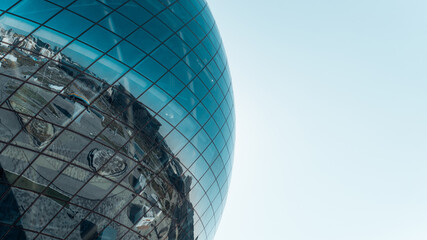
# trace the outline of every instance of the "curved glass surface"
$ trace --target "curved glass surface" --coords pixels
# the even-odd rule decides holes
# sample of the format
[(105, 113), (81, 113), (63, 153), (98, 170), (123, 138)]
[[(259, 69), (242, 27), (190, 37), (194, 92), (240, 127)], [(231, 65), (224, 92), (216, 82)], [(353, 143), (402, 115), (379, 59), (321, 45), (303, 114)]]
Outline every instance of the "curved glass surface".
[(224, 208), (232, 165), (234, 141), (234, 107), (231, 83), (226, 57), (216, 25), (204, 0), (58, 0), (0, 1), (0, 239), (192, 239), (204, 240), (213, 238)]

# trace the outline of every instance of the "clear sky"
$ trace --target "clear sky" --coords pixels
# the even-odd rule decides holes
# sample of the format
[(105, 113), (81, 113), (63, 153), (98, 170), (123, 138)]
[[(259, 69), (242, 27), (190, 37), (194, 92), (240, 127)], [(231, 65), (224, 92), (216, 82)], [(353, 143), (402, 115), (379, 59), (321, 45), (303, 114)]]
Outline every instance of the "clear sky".
[(207, 0), (219, 27), (227, 53), (233, 79), (237, 122), (237, 134), (233, 174), (226, 207), (216, 236), (217, 240), (241, 239), (338, 240), (409, 240), (427, 239), (427, 0), (283, 0)]

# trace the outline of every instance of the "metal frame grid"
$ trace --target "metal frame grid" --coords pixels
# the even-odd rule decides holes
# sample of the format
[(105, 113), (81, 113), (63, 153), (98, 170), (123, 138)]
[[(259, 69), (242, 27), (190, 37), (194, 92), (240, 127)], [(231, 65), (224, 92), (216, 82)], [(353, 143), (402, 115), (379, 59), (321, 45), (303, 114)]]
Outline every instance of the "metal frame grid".
[[(195, 24), (202, 28), (211, 19), (207, 19), (201, 14), (208, 9), (205, 2), (179, 0), (173, 2), (167, 1), (158, 1), (164, 8), (155, 14), (151, 13), (152, 17), (140, 25), (117, 10), (129, 2), (135, 3), (148, 12), (151, 11), (137, 1), (124, 1), (116, 7), (112, 7), (102, 1), (97, 2), (110, 9), (110, 12), (95, 22), (90, 19), (75, 12), (69, 8), (78, 0), (69, 1), (68, 5), (62, 6), (57, 4), (53, 1), (43, 0), (56, 6), (61, 9), (42, 23), (20, 41), (22, 42), (42, 27), (49, 28), (45, 24), (60, 13), (65, 10), (69, 11), (91, 22), (92, 26), (88, 28), (76, 37), (73, 37), (63, 32), (60, 33), (73, 39), (63, 47), (57, 54), (75, 41), (79, 41), (79, 37), (83, 35), (88, 31), (95, 26), (100, 27), (122, 39), (106, 51), (102, 51), (101, 55), (83, 70), (78, 70), (82, 74), (114, 48), (123, 41), (126, 41), (144, 53), (145, 51), (126, 39), (136, 31), (143, 28), (143, 25), (153, 19), (160, 21), (173, 33), (162, 41), (155, 36), (151, 36), (161, 43), (136, 63), (132, 67), (110, 55), (110, 57), (130, 68), (110, 85), (113, 86), (131, 70), (154, 53), (161, 46), (165, 47), (175, 54), (179, 60), (171, 67), (167, 67), (153, 57), (152, 59), (167, 70), (161, 77), (153, 80), (153, 84), (133, 100), (135, 101), (145, 94), (151, 87), (156, 86), (164, 91), (164, 93), (169, 95), (170, 101), (159, 110), (151, 109), (149, 104), (144, 106), (152, 112), (152, 118), (168, 122), (168, 120), (159, 114), (169, 103), (176, 100), (178, 95), (186, 89), (188, 89), (190, 84), (204, 71), (208, 72), (214, 78), (214, 83), (211, 87), (200, 81), (208, 91), (199, 100), (192, 109), (188, 110), (178, 101), (177, 102), (187, 114), (176, 124), (169, 123), (172, 128), (163, 138), (163, 142), (174, 130), (181, 135), (186, 141), (185, 145), (174, 154), (158, 142), (156, 147), (162, 148), (169, 154), (171, 158), (175, 158), (180, 155), (181, 151), (188, 146), (192, 147), (196, 150), (198, 157), (192, 164), (187, 167), (181, 164), (182, 169), (185, 169), (182, 175), (189, 174), (196, 182), (191, 190), (192, 193), (197, 185), (202, 188), (202, 196), (199, 196), (198, 201), (193, 203), (194, 214), (198, 217), (194, 225), (201, 224), (203, 229), (202, 232), (195, 233), (199, 239), (209, 238), (213, 237), (215, 228), (222, 212), (226, 196), (226, 192), (232, 163), (232, 156), (234, 140), (234, 107), (232, 98), (231, 83), (228, 79), (227, 89), (221, 89), (219, 81), (224, 75), (224, 72), (229, 79), (228, 73), (227, 64), (219, 36), (211, 33), (215, 30), (215, 24), (213, 21), (208, 32), (200, 39), (195, 39), (199, 42), (192, 47), (187, 44), (184, 39), (180, 39), (191, 49), (182, 57), (179, 56), (165, 44), (171, 37), (177, 35), (178, 31), (184, 29), (190, 24)], [(158, 83), (160, 79), (168, 73), (173, 75), (179, 79), (171, 70), (180, 62), (184, 62), (191, 71), (195, 71), (182, 60), (191, 53), (195, 54), (199, 60), (203, 58), (194, 50), (201, 46), (209, 53), (210, 49), (209, 44), (218, 46), (209, 60), (190, 82), (186, 83), (183, 82), (184, 86), (174, 97), (161, 88)], [(72, 124), (84, 111), (82, 111), (72, 121), (65, 126), (57, 126), (60, 130), (43, 150), (38, 152), (33, 149), (24, 147), (18, 144), (13, 141), (26, 126), (22, 127), (9, 141), (0, 141), (4, 146), (0, 153), (2, 154), (7, 148), (7, 146), (13, 146), (34, 152), (36, 155), (33, 159), (14, 182), (10, 183), (11, 186), (18, 187), (14, 185), (26, 170), (37, 160), (39, 156), (48, 156), (64, 163), (65, 165), (59, 173), (45, 188), (41, 193), (35, 192), (39, 194), (15, 221), (1, 239), (6, 239), (9, 231), (14, 228), (21, 218), (45, 192), (48, 188), (61, 174), (68, 166), (82, 167), (74, 163), (75, 158), (86, 148), (82, 148), (69, 162), (62, 159), (46, 154), (45, 151), (65, 130), (86, 138), (88, 137), (69, 128)], [(217, 106), (211, 112), (207, 111), (209, 115), (209, 119), (203, 123), (193, 137), (189, 139), (177, 128), (181, 122), (189, 116), (197, 106), (202, 106), (205, 110), (209, 108), (203, 101), (207, 99), (211, 94), (215, 94), (213, 98)], [(123, 38), (101, 25), (100, 22), (115, 12), (123, 17), (139, 26)], [(207, 124), (211, 120), (218, 130), (213, 138), (206, 134), (217, 153), (216, 159), (206, 159), (203, 155), (208, 148), (203, 149), (199, 149), (191, 142), (199, 132), (205, 132)], [(175, 31), (162, 21), (158, 16), (167, 10), (170, 10), (173, 5), (179, 6), (191, 15), (191, 19), (182, 25), (179, 29)], [(125, 122), (118, 119), (119, 114), (113, 116), (100, 110), (103, 115), (109, 116), (111, 120), (104, 130), (113, 122), (117, 122), (135, 131), (133, 134), (118, 150), (114, 150), (114, 154), (102, 165), (104, 166), (119, 153), (122, 148), (134, 137), (138, 134), (143, 134), (140, 130), (134, 129)], [(0, 110), (11, 111), (3, 104), (17, 91), (26, 84), (33, 84), (28, 80), (50, 62), (58, 61), (53, 56), (26, 80), (24, 80), (5, 74), (0, 71), (0, 75), (14, 79), (21, 82), (21, 85), (3, 101)], [(209, 171), (213, 171), (212, 166), (216, 160), (222, 161), (222, 168), (213, 181), (209, 186), (201, 186), (200, 181)], [(98, 212), (95, 212), (96, 207), (115, 189), (119, 186), (130, 191), (133, 191), (120, 182), (116, 182), (104, 176), (100, 176), (116, 185), (92, 208), (85, 209), (88, 212), (82, 220), (87, 218), (91, 214), (102, 215)], [(190, 168), (201, 158), (207, 164), (208, 168), (197, 180)], [(120, 237), (126, 240), (128, 232), (133, 232), (138, 234), (133, 227), (126, 226), (115, 220), (115, 217), (111, 218), (104, 216), (109, 221), (99, 233), (101, 233), (109, 224), (114, 223), (120, 225), (128, 230)], [(44, 236), (58, 239), (57, 237), (42, 232), (48, 224), (61, 212), (65, 205), (62, 207), (40, 231), (35, 231), (23, 228), (27, 231), (36, 233), (35, 237)], [(18, 1), (0, 14), (0, 18), (5, 14), (10, 14), (28, 21), (40, 24), (30, 19), (15, 15), (11, 11), (22, 1)], [(49, 102), (38, 111), (34, 116), (29, 115), (25, 116), (31, 119), (25, 124), (28, 125), (35, 119), (41, 122), (41, 118), (36, 118), (45, 107), (52, 102), (55, 96)], [(197, 212), (196, 207), (205, 198), (208, 200), (209, 206), (201, 212)], [(96, 136), (89, 140), (88, 146), (93, 142), (109, 148), (111, 147), (96, 139), (104, 131), (102, 130)], [(71, 202), (78, 192), (87, 185), (83, 184), (70, 199), (67, 204), (75, 205), (83, 209), (84, 207)], [(165, 169), (166, 166), (157, 172), (153, 171), (155, 178), (160, 178), (172, 188), (169, 182), (162, 178), (159, 174)], [(219, 77), (215, 78), (215, 73), (207, 66), (211, 64), (221, 71)], [(220, 149), (216, 145), (214, 140), (220, 137), (226, 141)], [(214, 189), (213, 186), (219, 187), (212, 200), (208, 195), (209, 189)], [(14, 44), (7, 53), (0, 57), (0, 62), (15, 49), (20, 49)], [(104, 88), (89, 105), (91, 106), (108, 90)], [(201, 219), (211, 209), (213, 214), (205, 222)], [(138, 196), (137, 195), (124, 206), (116, 216), (117, 216)], [(225, 120), (218, 123), (215, 114), (220, 114)], [(225, 181), (218, 182), (218, 176), (222, 174), (226, 175)], [(218, 199), (222, 200), (220, 204), (214, 208), (212, 203)], [(138, 166), (150, 169), (141, 162), (136, 163), (134, 169)], [(157, 228), (153, 227), (151, 231), (147, 236), (143, 236), (144, 239), (150, 239), (149, 235)], [(187, 29), (196, 37), (201, 33), (196, 33), (190, 28)], [(228, 154), (224, 160), (221, 156), (225, 149)], [(6, 191), (0, 196), (0, 200), (4, 198), (9, 191)], [(70, 235), (79, 225), (76, 225), (65, 238), (69, 237)], [(100, 177), (96, 173), (85, 183), (89, 183), (94, 176)], [(224, 129), (227, 129), (228, 137), (223, 136)], [(43, 89), (49, 91), (57, 95), (58, 93), (47, 88)], [(178, 20), (180, 16), (171, 11)], [(76, 79), (75, 77), (68, 85), (72, 84)], [(198, 11), (195, 14), (191, 14), (194, 10)], [(205, 230), (208, 225), (213, 227)], [(190, 5), (195, 9), (188, 9)], [(50, 121), (49, 124), (56, 125)], [(128, 176), (133, 170), (127, 173)], [(143, 76), (143, 72), (138, 74)], [(131, 102), (126, 106), (131, 106)], [(25, 115), (23, 112), (19, 115)], [(127, 110), (126, 107), (123, 112)], [(160, 221), (157, 226), (162, 222)]]

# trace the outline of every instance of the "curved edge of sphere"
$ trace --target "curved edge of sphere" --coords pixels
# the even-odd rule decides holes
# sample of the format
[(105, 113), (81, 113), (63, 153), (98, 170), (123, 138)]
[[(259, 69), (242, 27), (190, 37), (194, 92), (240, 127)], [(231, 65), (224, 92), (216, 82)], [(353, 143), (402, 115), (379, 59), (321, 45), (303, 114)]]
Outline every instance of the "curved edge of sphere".
[(31, 239), (39, 237), (58, 239), (161, 239), (199, 240), (213, 239), (225, 205), (233, 161), (235, 130), (234, 104), (231, 79), (224, 49), (217, 27), (206, 2), (202, 0), (130, 0), (110, 1), (63, 0), (59, 1), (38, 0), (34, 1), (4, 1), (0, 3), (0, 211), (0, 239)]

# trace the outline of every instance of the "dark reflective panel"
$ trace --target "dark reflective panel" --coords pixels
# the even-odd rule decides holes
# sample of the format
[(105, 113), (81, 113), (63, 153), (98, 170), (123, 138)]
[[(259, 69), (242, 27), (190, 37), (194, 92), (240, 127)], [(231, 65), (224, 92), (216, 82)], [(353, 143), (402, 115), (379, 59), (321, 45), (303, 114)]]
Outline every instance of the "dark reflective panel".
[(113, 1), (101, 0), (53, 1), (47, 0), (27, 1), (0, 2), (0, 66), (0, 240), (7, 239), (153, 239), (200, 240), (213, 238), (224, 207), (231, 172), (234, 141), (234, 107), (230, 76), (223, 47), (215, 23), (205, 2), (198, 0), (161, 1), (157, 0)]

